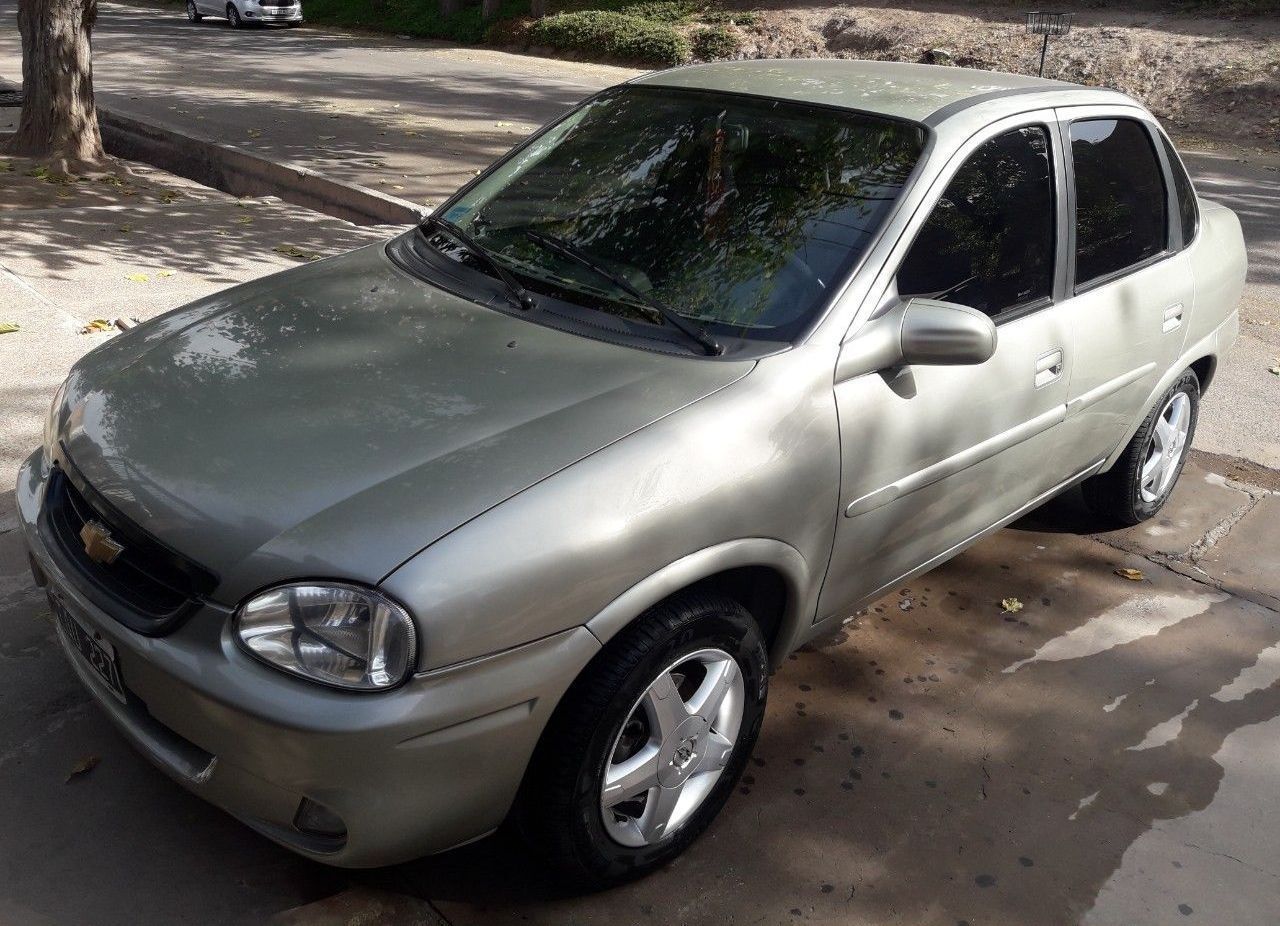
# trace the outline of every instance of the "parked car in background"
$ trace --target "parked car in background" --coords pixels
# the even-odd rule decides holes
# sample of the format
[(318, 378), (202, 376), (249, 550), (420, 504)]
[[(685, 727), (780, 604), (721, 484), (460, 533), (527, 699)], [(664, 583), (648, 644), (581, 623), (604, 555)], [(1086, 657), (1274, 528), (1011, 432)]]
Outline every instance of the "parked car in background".
[(233, 28), (241, 28), (255, 24), (279, 23), (288, 26), (300, 25), (304, 21), (301, 0), (215, 0), (186, 0), (186, 10), (188, 21), (195, 23), (201, 22), (205, 16), (223, 17), (227, 19)]
[(1239, 221), (1227, 208), (1199, 199), (1173, 146), (1150, 113), (1120, 93), (1012, 75), (880, 62), (792, 60), (721, 63), (650, 74), (591, 98), (481, 174), (420, 225), (383, 244), (236, 287), (147, 322), (92, 351), (74, 367), (50, 409), (43, 443), (22, 466), (15, 495), (37, 582), (47, 587), (68, 659), (105, 712), (154, 764), (266, 836), (310, 858), (342, 866), (376, 866), (452, 848), (514, 820), (550, 862), (581, 882), (604, 885), (650, 871), (684, 850), (727, 803), (760, 732), (770, 675), (789, 653), (885, 593), (1078, 483), (1102, 526), (1149, 519), (1166, 503), (1185, 461), (1202, 395), (1235, 334), (1246, 263)]

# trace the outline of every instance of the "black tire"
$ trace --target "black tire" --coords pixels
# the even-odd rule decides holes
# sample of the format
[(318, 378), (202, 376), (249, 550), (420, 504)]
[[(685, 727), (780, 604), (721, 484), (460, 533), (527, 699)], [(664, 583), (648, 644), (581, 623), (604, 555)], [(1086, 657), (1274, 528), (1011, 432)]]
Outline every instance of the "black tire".
[(195, 5), (194, 0), (187, 0), (186, 9), (188, 20), (193, 23), (199, 23), (204, 19), (203, 14), (199, 13)]
[(234, 4), (228, 3), (227, 8), (227, 17), (231, 27), (237, 29), (244, 28), (244, 22), (237, 9)]
[[(754, 747), (764, 715), (768, 678), (767, 655), (760, 631), (751, 615), (737, 601), (711, 593), (689, 592), (654, 607), (611, 641), (571, 686), (554, 713), (534, 755), (521, 790), (514, 820), (525, 838), (558, 874), (577, 888), (598, 888), (640, 877), (670, 861), (686, 849), (714, 819), (729, 798)], [(605, 828), (600, 802), (604, 771), (637, 701), (656, 677), (683, 657), (711, 647), (733, 656), (744, 683), (743, 715), (733, 750), (719, 778), (698, 807), (680, 828), (647, 846), (633, 848), (616, 841)]]
[[(1109, 471), (1087, 479), (1082, 485), (1083, 496), (1089, 508), (1101, 521), (1101, 527), (1132, 526), (1151, 518), (1164, 506), (1176, 485), (1186, 461), (1197, 423), (1200, 394), (1199, 379), (1193, 371), (1187, 370), (1154, 405), (1122, 454)], [(1154, 499), (1144, 498), (1141, 485), (1143, 468), (1153, 447), (1153, 434), (1160, 416), (1179, 393), (1185, 394), (1189, 402), (1189, 426), (1172, 478), (1165, 489)]]

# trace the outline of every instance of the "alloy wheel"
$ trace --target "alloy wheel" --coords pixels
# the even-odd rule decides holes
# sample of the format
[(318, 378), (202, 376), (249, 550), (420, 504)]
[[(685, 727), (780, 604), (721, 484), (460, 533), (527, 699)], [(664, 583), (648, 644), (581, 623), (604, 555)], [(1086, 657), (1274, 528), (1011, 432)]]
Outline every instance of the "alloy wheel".
[(659, 673), (632, 707), (610, 751), (604, 773), (600, 803), (602, 819), (608, 836), (622, 845), (636, 848), (657, 843), (680, 829), (706, 800), (729, 762), (741, 728), (745, 701), (745, 687), (742, 673), (733, 657), (720, 649), (703, 649), (691, 654)]
[(186, 9), (189, 21), (196, 22), (198, 19), (199, 14), (193, 0), (187, 0)]
[(1191, 401), (1185, 392), (1176, 392), (1165, 405), (1157, 419), (1152, 434), (1147, 456), (1140, 473), (1139, 490), (1144, 502), (1151, 503), (1161, 499), (1169, 491), (1178, 472), (1182, 457), (1185, 453), (1191, 418)]

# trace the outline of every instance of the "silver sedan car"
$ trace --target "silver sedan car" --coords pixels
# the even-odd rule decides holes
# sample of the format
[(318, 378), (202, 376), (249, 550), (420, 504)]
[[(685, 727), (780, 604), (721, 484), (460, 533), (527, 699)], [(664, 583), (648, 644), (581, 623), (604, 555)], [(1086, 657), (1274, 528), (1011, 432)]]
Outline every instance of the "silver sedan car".
[(419, 226), (383, 244), (230, 289), (138, 326), (82, 358), (55, 397), (41, 447), (22, 466), (16, 495), (37, 581), (46, 587), (72, 668), (126, 737), (176, 781), (287, 848), (337, 866), (374, 866), (441, 851), (516, 823), (550, 863), (581, 883), (607, 884), (650, 871), (686, 849), (729, 800), (761, 728), (770, 675), (789, 653), (881, 595), (1078, 483), (1102, 526), (1150, 519), (1170, 497), (1194, 433), (1200, 397), (1236, 334), (1246, 258), (1236, 215), (1197, 196), (1176, 151), (1149, 112), (1117, 92), (1010, 75), (889, 63), (797, 60), (724, 63), (651, 74), (591, 98), (488, 169)]
[(289, 26), (298, 26), (304, 21), (301, 0), (186, 0), (186, 12), (188, 20), (193, 23), (200, 23), (206, 16), (225, 17), (232, 28), (242, 28), (253, 25), (274, 23)]

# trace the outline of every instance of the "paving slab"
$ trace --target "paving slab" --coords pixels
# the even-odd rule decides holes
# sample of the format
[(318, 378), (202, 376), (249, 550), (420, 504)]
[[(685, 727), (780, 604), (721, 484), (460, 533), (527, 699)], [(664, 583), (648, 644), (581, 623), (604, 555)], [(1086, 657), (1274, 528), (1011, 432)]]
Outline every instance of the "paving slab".
[(1250, 596), (1274, 607), (1280, 607), (1280, 495), (1271, 494), (1261, 498), (1257, 503), (1200, 561), (1199, 566), (1227, 589)]
[(1108, 541), (1148, 554), (1185, 557), (1212, 531), (1253, 504), (1253, 497), (1245, 488), (1230, 484), (1221, 473), (1210, 470), (1193, 458), (1188, 461), (1168, 502), (1156, 517), (1142, 524), (1108, 534)]

